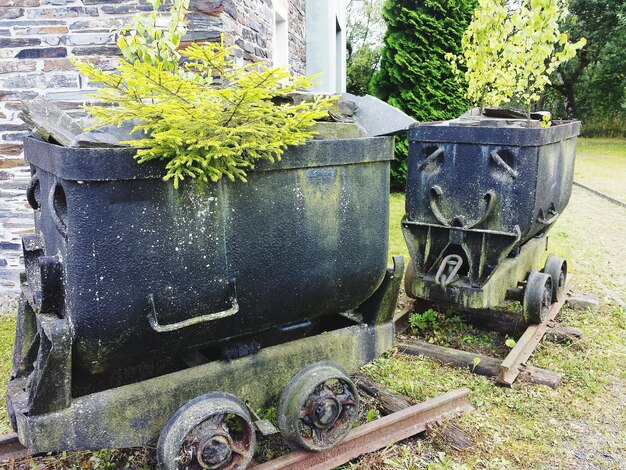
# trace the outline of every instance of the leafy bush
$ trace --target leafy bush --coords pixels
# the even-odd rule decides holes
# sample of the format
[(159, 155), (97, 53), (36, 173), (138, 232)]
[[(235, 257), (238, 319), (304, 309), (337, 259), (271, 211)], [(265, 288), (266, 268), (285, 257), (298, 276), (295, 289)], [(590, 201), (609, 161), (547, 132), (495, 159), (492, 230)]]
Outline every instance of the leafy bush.
[[(583, 126), (589, 121), (604, 121), (608, 115), (610, 121), (614, 115), (626, 120), (626, 109), (621, 106), (626, 99), (626, 13), (626, 0), (570, 0), (569, 5), (570, 15), (567, 25), (573, 40), (583, 37), (587, 38), (587, 44), (575, 58), (559, 69), (558, 74), (553, 81), (552, 87), (558, 94), (564, 109), (558, 116), (570, 119), (575, 117), (581, 119)], [(603, 126), (592, 126), (601, 131)], [(609, 132), (614, 127), (610, 125)]]
[(521, 0), (512, 4), (506, 0), (480, 0), (474, 16), (462, 39), (463, 55), (457, 59), (467, 70), (463, 73), (459, 71), (456, 57), (449, 55), (452, 65), (468, 84), (467, 97), (476, 106), (498, 106), (514, 101), (530, 109), (531, 104), (539, 100), (542, 91), (550, 82), (550, 76), (558, 67), (574, 57), (577, 50), (584, 46), (585, 38), (573, 43), (568, 40), (568, 35), (560, 31), (560, 25), (568, 15), (566, 0)]
[(357, 95), (365, 95), (370, 93), (370, 86), (374, 75), (378, 68), (381, 54), (382, 40), (385, 28), (385, 24), (382, 14), (382, 6), (386, 0), (349, 0), (347, 8), (347, 50), (348, 54), (346, 67), (347, 83), (347, 92)]
[(608, 116), (601, 118), (593, 118), (582, 122), (581, 136), (590, 137), (626, 138), (626, 117), (622, 116)]
[(463, 90), (456, 79), (450, 64), (446, 59), (446, 54), (460, 51), (461, 38), (470, 20), (475, 4), (475, 0), (444, 0), (423, 2), (388, 0), (383, 8), (383, 15), (387, 23), (387, 31), (385, 35), (380, 70), (374, 78), (373, 86), (378, 97), (403, 110), (419, 121), (432, 121), (448, 119), (457, 116), (467, 110), (469, 104), (463, 95)]
[(309, 130), (316, 120), (325, 116), (335, 98), (327, 97), (297, 104), (274, 104), (274, 100), (291, 92), (308, 88), (312, 83), (308, 77), (292, 77), (286, 69), (269, 68), (261, 64), (236, 65), (230, 56), (230, 49), (220, 43), (194, 44), (183, 50), (178, 50), (181, 37), (187, 32), (183, 24), (189, 0), (175, 0), (171, 10), (170, 22), (164, 32), (156, 27), (160, 0), (150, 0), (155, 10), (148, 15), (138, 15), (120, 37), (118, 43), (124, 57), (113, 74), (109, 74), (86, 62), (74, 61), (79, 71), (99, 86), (95, 96), (103, 105), (87, 107), (88, 112), (101, 124), (120, 124), (132, 120), (139, 122), (135, 129), (145, 131), (148, 137), (126, 143), (138, 149), (136, 157), (140, 163), (152, 160), (166, 160), (167, 180), (172, 179), (175, 189), (184, 178), (195, 178), (202, 182), (217, 181), (224, 176), (230, 179), (246, 181), (247, 170), (254, 168), (256, 161), (278, 161), (288, 146), (302, 144), (315, 134)]
[(361, 96), (369, 93), (371, 82), (380, 59), (380, 51), (367, 45), (362, 47), (357, 51), (351, 55), (348, 61), (346, 73), (347, 77), (347, 92)]

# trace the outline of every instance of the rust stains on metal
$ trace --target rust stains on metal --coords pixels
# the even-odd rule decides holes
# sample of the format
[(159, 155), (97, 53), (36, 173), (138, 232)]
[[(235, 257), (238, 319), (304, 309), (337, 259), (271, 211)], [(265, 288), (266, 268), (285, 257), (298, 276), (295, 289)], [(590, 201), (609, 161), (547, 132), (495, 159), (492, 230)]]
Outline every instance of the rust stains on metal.
[(466, 388), (461, 388), (363, 425), (353, 430), (344, 441), (326, 452), (315, 452), (297, 451), (254, 467), (257, 470), (282, 470), (286, 469), (295, 470), (321, 470), (332, 469), (366, 453), (373, 452), (396, 442), (425, 431), (430, 423), (454, 417), (460, 414), (474, 410), (466, 398), (470, 391)]

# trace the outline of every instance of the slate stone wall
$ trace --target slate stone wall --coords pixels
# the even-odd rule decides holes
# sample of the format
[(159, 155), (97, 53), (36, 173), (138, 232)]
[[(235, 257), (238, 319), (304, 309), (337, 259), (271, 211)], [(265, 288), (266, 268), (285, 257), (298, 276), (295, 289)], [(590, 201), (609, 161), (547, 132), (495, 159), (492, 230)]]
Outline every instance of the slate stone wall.
[[(107, 70), (114, 68), (119, 53), (115, 44), (117, 30), (128, 22), (129, 17), (139, 10), (151, 10), (144, 0), (0, 0), (0, 159), (20, 158), (22, 153), (21, 141), (27, 133), (27, 129), (17, 116), (20, 108), (20, 101), (42, 94), (55, 101), (72, 115), (81, 116), (79, 106), (85, 103), (86, 95), (91, 91), (86, 80), (75, 71), (68, 58), (72, 55), (92, 61)], [(189, 18), (189, 32), (184, 41), (218, 40), (223, 33), (225, 42), (236, 46), (235, 55), (240, 62), (271, 61), (273, 18), (272, 0), (192, 0)], [(305, 70), (305, 0), (289, 0), (289, 16), (290, 62), (293, 73), (302, 74)]]

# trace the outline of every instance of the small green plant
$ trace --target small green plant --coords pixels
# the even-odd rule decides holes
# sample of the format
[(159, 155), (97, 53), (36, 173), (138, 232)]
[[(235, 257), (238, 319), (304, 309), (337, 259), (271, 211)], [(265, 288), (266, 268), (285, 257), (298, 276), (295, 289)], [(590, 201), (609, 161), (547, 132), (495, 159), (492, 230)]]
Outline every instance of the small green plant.
[(412, 331), (415, 334), (429, 330), (436, 330), (438, 327), (438, 319), (439, 313), (432, 309), (430, 309), (422, 313), (413, 313), (409, 318), (409, 324)]
[(256, 412), (260, 419), (265, 420), (267, 420), (273, 423), (277, 423), (277, 409), (274, 405), (269, 407), (263, 407), (259, 408)]
[(366, 417), (367, 422), (370, 422), (378, 418), (380, 414), (378, 410), (376, 409), (368, 409)]
[(584, 38), (574, 43), (569, 41), (567, 33), (561, 32), (560, 26), (568, 15), (567, 0), (522, 0), (515, 2), (504, 0), (479, 0), (472, 20), (462, 39), (463, 54), (459, 57), (447, 55), (454, 69), (460, 75), (461, 66), (465, 68), (464, 77), (468, 85), (466, 96), (475, 106), (498, 106), (512, 102), (519, 103), (529, 110), (532, 104), (538, 101), (544, 88), (550, 83), (550, 77), (560, 65), (570, 60), (586, 43)]
[(118, 37), (117, 44), (127, 62), (133, 63), (138, 60), (155, 66), (159, 65), (170, 70), (175, 70), (181, 56), (177, 50), (182, 37), (186, 34), (187, 30), (185, 19), (190, 0), (175, 0), (170, 9), (170, 15), (167, 28), (163, 29), (158, 26), (161, 16), (159, 12), (162, 0), (146, 0), (153, 7), (153, 11), (147, 14), (136, 15), (131, 19), (131, 24), (121, 30)]
[(203, 183), (223, 178), (246, 181), (247, 171), (263, 160), (273, 162), (280, 159), (287, 147), (301, 145), (315, 135), (310, 129), (316, 120), (326, 116), (335, 97), (320, 97), (297, 104), (275, 104), (274, 100), (295, 91), (309, 88), (313, 83), (310, 77), (292, 77), (286, 69), (266, 67), (262, 64), (237, 65), (231, 57), (231, 50), (222, 43), (194, 44), (179, 51), (180, 40), (186, 29), (183, 23), (190, 0), (174, 0), (169, 25), (164, 32), (157, 28), (160, 0), (151, 0), (154, 11), (148, 15), (137, 15), (130, 26), (123, 30), (118, 42), (123, 57), (114, 73), (107, 73), (86, 62), (73, 60), (79, 71), (100, 87), (94, 96), (102, 104), (85, 108), (102, 125), (120, 125), (128, 121), (138, 122), (133, 131), (145, 131), (147, 138), (123, 142), (137, 148), (136, 158), (141, 163), (153, 160), (166, 161), (166, 180), (172, 180), (176, 189), (184, 178), (194, 178)]
[(507, 340), (506, 338), (505, 344), (508, 348), (512, 348), (511, 349), (515, 347), (517, 343), (516, 342), (513, 338), (508, 338)]

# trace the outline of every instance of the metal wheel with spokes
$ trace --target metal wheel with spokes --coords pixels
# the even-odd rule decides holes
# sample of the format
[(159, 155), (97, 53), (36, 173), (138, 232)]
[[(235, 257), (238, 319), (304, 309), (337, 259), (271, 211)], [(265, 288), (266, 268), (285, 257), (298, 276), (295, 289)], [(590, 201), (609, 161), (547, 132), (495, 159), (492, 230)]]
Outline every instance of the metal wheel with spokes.
[(186, 403), (173, 415), (161, 431), (157, 447), (157, 454), (159, 465), (162, 470), (184, 470), (217, 469), (224, 470), (245, 469), (252, 460), (256, 441), (255, 432), (246, 406), (235, 396), (225, 393), (214, 392), (199, 397)]
[(340, 367), (329, 361), (322, 361), (303, 368), (290, 380), (280, 398), (278, 409), (278, 420), (279, 428), (284, 438), (289, 444), (313, 451), (320, 451), (328, 449), (336, 445), (348, 434), (357, 418), (359, 401), (358, 392), (354, 384)]

